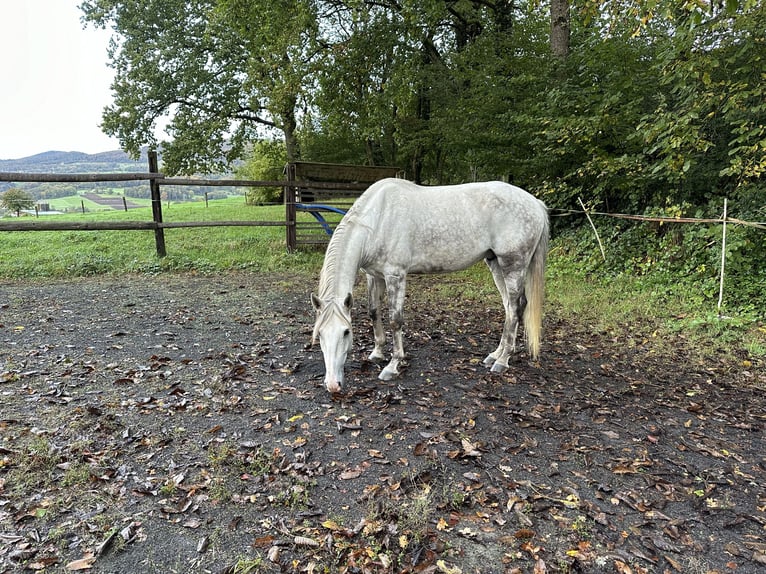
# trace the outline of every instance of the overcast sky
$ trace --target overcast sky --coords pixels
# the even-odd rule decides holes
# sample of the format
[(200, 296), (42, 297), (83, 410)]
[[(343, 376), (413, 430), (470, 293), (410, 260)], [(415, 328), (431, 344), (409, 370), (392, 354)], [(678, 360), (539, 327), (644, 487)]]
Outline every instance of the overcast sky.
[(118, 141), (104, 135), (100, 129), (102, 108), (111, 103), (110, 87), (114, 72), (106, 65), (109, 32), (88, 27), (84, 30), (80, 20), (79, 0), (0, 0), (0, 68), (2, 72), (0, 87), (0, 159), (15, 159), (51, 150), (93, 153), (119, 149)]

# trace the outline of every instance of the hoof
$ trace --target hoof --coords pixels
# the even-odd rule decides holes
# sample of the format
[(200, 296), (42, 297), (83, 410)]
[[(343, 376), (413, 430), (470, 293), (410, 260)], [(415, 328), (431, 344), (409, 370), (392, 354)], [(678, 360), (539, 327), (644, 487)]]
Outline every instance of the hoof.
[(379, 362), (385, 360), (385, 357), (383, 353), (379, 353), (379, 352), (374, 351), (368, 356), (368, 360), (372, 362)]
[(483, 364), (488, 367), (495, 364), (495, 357), (494, 357), (490, 354), (484, 359)]
[(395, 371), (385, 368), (380, 373), (378, 379), (385, 381), (389, 381), (397, 377), (399, 373)]
[(508, 366), (507, 365), (503, 365), (497, 362), (496, 362), (492, 365), (491, 370), (491, 372), (496, 373), (501, 373), (507, 370)]

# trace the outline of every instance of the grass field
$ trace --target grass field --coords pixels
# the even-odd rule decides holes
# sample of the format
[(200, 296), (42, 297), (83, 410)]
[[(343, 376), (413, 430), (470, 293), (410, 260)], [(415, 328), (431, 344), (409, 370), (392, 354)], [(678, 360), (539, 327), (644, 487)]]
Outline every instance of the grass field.
[[(165, 271), (193, 271), (201, 273), (212, 273), (232, 269), (246, 269), (266, 271), (301, 269), (319, 265), (321, 252), (287, 254), (285, 247), (285, 228), (278, 227), (226, 227), (165, 229), (167, 257), (158, 259), (155, 249), (154, 233), (150, 231), (28, 231), (0, 232), (0, 278), (50, 278), (128, 273), (151, 273)], [(248, 206), (240, 196), (223, 200), (210, 201), (207, 208), (204, 202), (163, 203), (163, 221), (284, 221), (283, 206)], [(152, 221), (151, 207), (118, 210), (79, 212), (45, 216), (45, 221)]]
[[(288, 253), (285, 246), (285, 228), (276, 227), (203, 227), (165, 230), (167, 257), (157, 258), (153, 231), (0, 231), (0, 279), (21, 280), (80, 277), (105, 274), (120, 275), (171, 272), (189, 272), (212, 275), (229, 271), (290, 272), (317, 276), (324, 254), (319, 250)], [(646, 278), (623, 274), (617, 277), (601, 277), (581, 271), (581, 265), (559, 247), (568, 239), (560, 236), (552, 241), (547, 274), (548, 307), (560, 315), (570, 315), (598, 330), (634, 341), (643, 338), (697, 338), (713, 352), (725, 347), (755, 358), (766, 356), (766, 329), (759, 309), (727, 309), (725, 320), (717, 317), (715, 300), (676, 289), (680, 294), (668, 296), (672, 289), (660, 289)], [(208, 202), (163, 203), (164, 221), (226, 221), (231, 220), (284, 221), (284, 206), (247, 206), (241, 197)], [(445, 281), (445, 300), (455, 299), (494, 300), (497, 295), (490, 273), (480, 264), (458, 275), (459, 295), (454, 294), (455, 281)], [(47, 216), (46, 220), (98, 221), (115, 220), (151, 221), (151, 207)]]
[[(95, 202), (80, 195), (51, 199), (45, 201), (53, 211), (71, 212), (82, 213), (83, 206), (86, 212), (95, 212), (93, 211), (107, 212), (114, 211), (112, 208)], [(127, 198), (130, 203), (142, 205), (148, 207), (151, 203), (150, 199)], [(120, 199), (122, 194), (112, 196)], [(113, 197), (108, 195), (105, 197)]]

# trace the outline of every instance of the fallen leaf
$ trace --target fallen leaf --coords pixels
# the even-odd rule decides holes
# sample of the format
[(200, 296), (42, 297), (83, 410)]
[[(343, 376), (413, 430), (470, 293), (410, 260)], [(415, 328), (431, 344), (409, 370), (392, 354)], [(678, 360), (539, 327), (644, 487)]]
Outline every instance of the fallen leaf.
[(478, 538), (478, 533), (470, 528), (466, 527), (467, 528), (463, 528), (458, 531), (460, 535), (466, 538), (470, 539), (474, 539)]
[(336, 521), (328, 519), (321, 523), (322, 526), (327, 529), (333, 531), (339, 531), (344, 529), (336, 522)]
[(72, 571), (87, 570), (92, 568), (96, 560), (96, 558), (92, 553), (88, 553), (82, 558), (74, 561), (67, 564), (65, 569)]
[(349, 480), (357, 478), (362, 474), (362, 470), (358, 468), (350, 469), (342, 472), (339, 476), (340, 479), (345, 480)]
[(465, 438), (461, 440), (462, 456), (467, 457), (480, 457), (481, 453), (476, 446), (469, 440)]
[(257, 537), (253, 543), (254, 548), (264, 548), (272, 545), (275, 539), (274, 537), (269, 535), (269, 536)]
[(26, 568), (37, 571), (38, 570), (43, 570), (49, 567), (58, 563), (58, 558), (53, 556), (48, 557), (40, 558), (26, 565)]
[(206, 552), (209, 546), (210, 541), (208, 536), (205, 536), (199, 540), (196, 549), (198, 553), (202, 553)]
[(302, 536), (294, 536), (294, 543), (299, 546), (318, 547), (320, 546), (320, 543), (314, 539)]
[(444, 574), (462, 574), (462, 570), (456, 566), (450, 566), (443, 560), (437, 560), (436, 564), (438, 571)]

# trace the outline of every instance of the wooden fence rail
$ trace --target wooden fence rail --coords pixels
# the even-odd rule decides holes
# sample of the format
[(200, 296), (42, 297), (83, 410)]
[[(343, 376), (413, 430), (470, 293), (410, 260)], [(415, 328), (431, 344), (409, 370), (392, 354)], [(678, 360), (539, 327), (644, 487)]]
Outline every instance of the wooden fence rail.
[[(345, 208), (374, 181), (383, 177), (394, 176), (399, 168), (389, 168), (296, 162), (287, 165), (287, 180), (253, 180), (185, 178), (168, 178), (159, 171), (157, 153), (151, 150), (148, 155), (149, 171), (145, 173), (61, 174), (44, 174), (0, 172), (0, 181), (10, 182), (65, 183), (81, 183), (135, 181), (143, 180), (149, 182), (151, 195), (152, 221), (120, 221), (100, 222), (54, 221), (24, 221), (0, 222), (0, 231), (86, 231), (109, 230), (154, 230), (157, 255), (161, 257), (166, 255), (164, 229), (176, 228), (238, 226), (285, 226), (287, 250), (293, 251), (299, 245), (320, 245), (327, 242), (328, 238), (321, 230), (318, 234), (302, 236), (295, 232), (299, 228), (310, 234), (318, 229), (319, 223), (298, 221), (296, 207), (302, 201), (311, 201), (315, 198), (331, 201), (335, 198), (343, 198)], [(243, 221), (163, 222), (161, 201), (161, 186), (246, 187), (275, 187), (284, 188), (285, 217), (284, 221)]]
[[(297, 180), (293, 177), (283, 180), (253, 180), (185, 178), (168, 178), (158, 170), (157, 152), (149, 151), (149, 171), (144, 173), (100, 173), (49, 174), (8, 172), (0, 172), (0, 182), (71, 183), (117, 182), (124, 181), (148, 181), (151, 193), (152, 217), (151, 221), (13, 221), (0, 221), (0, 231), (87, 231), (110, 230), (154, 230), (157, 255), (161, 257), (167, 255), (163, 230), (175, 228), (249, 226), (287, 227), (287, 248), (291, 250), (297, 246), (291, 239), (295, 237), (294, 229), (298, 224), (295, 217), (295, 200), (289, 198), (300, 197), (299, 189), (325, 190), (329, 193), (346, 193), (356, 196), (370, 184), (362, 181), (319, 181), (315, 179)], [(248, 187), (279, 187), (285, 189), (286, 218), (282, 221), (240, 220), (235, 221), (163, 222), (161, 202), (161, 186)], [(358, 166), (335, 166), (321, 164), (324, 170), (348, 173), (349, 169), (360, 170), (372, 169)]]
[(159, 179), (163, 179), (164, 175), (160, 173), (132, 173), (74, 174), (48, 174), (13, 172), (0, 172), (0, 181), (11, 182), (66, 183), (73, 182), (82, 183), (130, 181)]
[(240, 186), (253, 187), (267, 185), (285, 186), (285, 182), (267, 182), (240, 180), (167, 179), (158, 169), (158, 158), (155, 150), (148, 153), (149, 172), (143, 173), (63, 174), (0, 173), (0, 181), (12, 182), (79, 183), (133, 181), (148, 180), (150, 186), (152, 213), (152, 221), (116, 221), (106, 222), (40, 221), (28, 222), (24, 221), (4, 222), (0, 223), (0, 231), (87, 231), (110, 230), (154, 230), (156, 252), (159, 257), (165, 257), (167, 253), (164, 234), (164, 230), (170, 228), (230, 226), (285, 226), (287, 221), (226, 221), (204, 222), (164, 222), (162, 214), (161, 185), (181, 185)]

